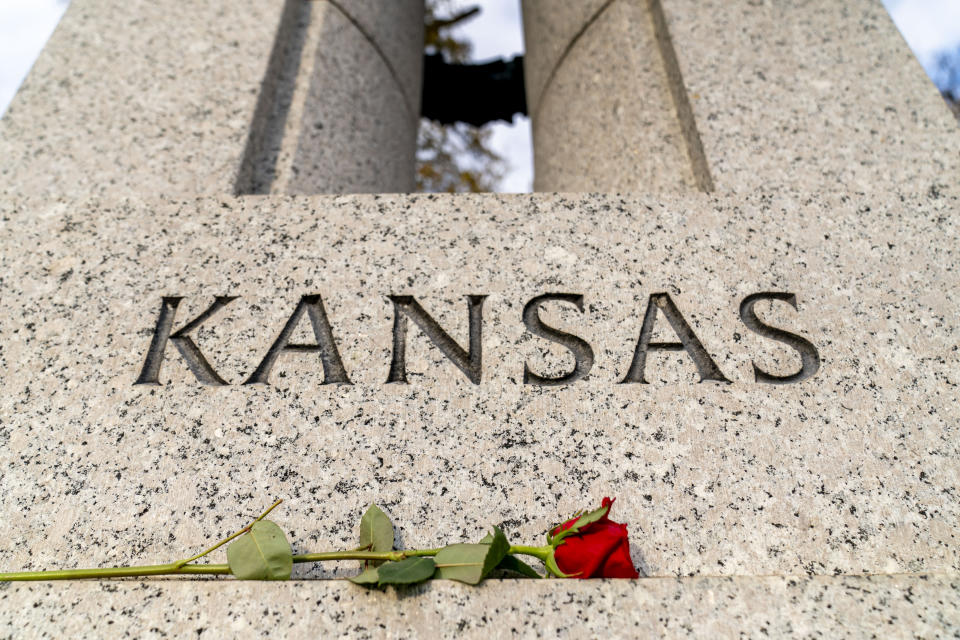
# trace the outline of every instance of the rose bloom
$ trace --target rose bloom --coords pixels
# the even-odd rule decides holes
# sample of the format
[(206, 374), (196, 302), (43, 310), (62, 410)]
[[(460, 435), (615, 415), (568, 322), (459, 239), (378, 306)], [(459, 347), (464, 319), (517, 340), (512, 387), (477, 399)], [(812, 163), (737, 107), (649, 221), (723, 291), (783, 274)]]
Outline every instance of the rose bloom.
[[(639, 574), (633, 564), (631, 559), (626, 525), (611, 521), (608, 517), (609, 511), (602, 518), (583, 527), (578, 533), (565, 538), (555, 551), (555, 557), (558, 567), (565, 573), (578, 578), (638, 578)], [(551, 534), (556, 535), (559, 531), (569, 529), (580, 517), (571, 519), (555, 528)], [(605, 497), (601, 506), (606, 507), (613, 504), (614, 500)]]

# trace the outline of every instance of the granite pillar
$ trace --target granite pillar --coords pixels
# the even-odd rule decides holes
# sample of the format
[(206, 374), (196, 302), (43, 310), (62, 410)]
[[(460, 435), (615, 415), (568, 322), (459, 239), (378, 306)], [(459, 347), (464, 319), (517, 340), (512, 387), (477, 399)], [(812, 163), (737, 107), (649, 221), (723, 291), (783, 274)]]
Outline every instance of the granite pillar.
[(318, 0), (298, 3), (287, 62), (281, 65), (263, 122), (253, 128), (251, 142), (237, 190), (242, 193), (294, 194), (408, 192), (414, 189), (416, 137), (419, 120), (423, 48), (423, 0), (341, 2)]
[(684, 135), (671, 92), (670, 79), (647, 1), (635, 0), (594, 0), (588, 1), (524, 0), (528, 103), (533, 120), (535, 167), (535, 191), (627, 191), (644, 192), (697, 190), (698, 179), (685, 148)]
[(960, 170), (956, 123), (878, 0), (787, 2), (733, 2), (686, 0), (524, 0), (528, 97), (533, 121), (537, 191), (753, 191), (775, 187), (796, 190), (851, 189), (864, 192), (882, 183), (917, 193), (947, 188)]
[(30, 195), (96, 194), (107, 195), (406, 191), (412, 189), (422, 55), (422, 0), (341, 3), (328, 0), (229, 3), (222, 0), (127, 2), (116, 0), (74, 0), (0, 123), (0, 190), (7, 194)]
[(665, 28), (671, 38), (707, 163), (718, 190), (748, 192), (775, 186), (794, 190), (870, 192), (883, 184), (914, 194), (955, 188), (960, 170), (960, 130), (934, 85), (926, 75), (879, 0), (784, 2), (774, 1), (662, 0)]

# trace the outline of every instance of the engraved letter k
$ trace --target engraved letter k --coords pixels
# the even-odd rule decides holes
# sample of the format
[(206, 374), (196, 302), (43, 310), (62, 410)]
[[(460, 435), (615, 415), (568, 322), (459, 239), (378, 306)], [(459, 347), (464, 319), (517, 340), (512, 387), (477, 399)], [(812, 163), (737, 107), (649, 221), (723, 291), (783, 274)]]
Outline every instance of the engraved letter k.
[(218, 296), (210, 307), (175, 333), (171, 334), (172, 327), (178, 305), (183, 297), (163, 297), (160, 313), (142, 371), (134, 384), (159, 385), (159, 375), (167, 341), (173, 342), (190, 370), (201, 383), (214, 386), (223, 386), (229, 384), (216, 373), (192, 339), (187, 335), (236, 298), (236, 296)]

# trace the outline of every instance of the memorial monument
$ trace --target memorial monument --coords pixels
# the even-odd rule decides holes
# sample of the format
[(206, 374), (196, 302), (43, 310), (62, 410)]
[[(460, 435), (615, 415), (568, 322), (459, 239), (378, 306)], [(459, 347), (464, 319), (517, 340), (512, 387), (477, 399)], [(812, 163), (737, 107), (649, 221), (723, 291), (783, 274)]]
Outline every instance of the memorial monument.
[(295, 571), (291, 583), (173, 579), (0, 584), (0, 637), (316, 636), (702, 636), (939, 637), (960, 629), (960, 407), (957, 403), (960, 131), (878, 1), (525, 0), (527, 106), (533, 119), (537, 194), (410, 195), (422, 76), (423, 4), (417, 0), (291, 0), (271, 2), (74, 0), (0, 125), (0, 570), (149, 563), (201, 548), (239, 528), (278, 497), (286, 501), (275, 514), (295, 544), (316, 550), (353, 545), (362, 508), (375, 501), (400, 524), (397, 539), (410, 548), (464, 540), (495, 524), (516, 539), (540, 539), (548, 526), (609, 495), (629, 528), (640, 580), (496, 580), (477, 588), (443, 580), (404, 590), (372, 591), (334, 578), (356, 573), (356, 562)]

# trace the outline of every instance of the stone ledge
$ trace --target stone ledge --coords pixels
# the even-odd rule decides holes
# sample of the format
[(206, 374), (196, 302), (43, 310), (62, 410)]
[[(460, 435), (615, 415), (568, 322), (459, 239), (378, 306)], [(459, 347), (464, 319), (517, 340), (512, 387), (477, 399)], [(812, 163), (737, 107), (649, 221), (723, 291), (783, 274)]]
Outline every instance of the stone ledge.
[(204, 638), (225, 637), (317, 638), (320, 634), (341, 634), (359, 638), (458, 637), (640, 637), (664, 634), (673, 637), (816, 637), (839, 638), (900, 637), (937, 637), (960, 631), (960, 574), (902, 574), (898, 575), (793, 577), (787, 576), (662, 578), (633, 581), (544, 581), (494, 580), (476, 588), (445, 580), (403, 590), (372, 591), (341, 581), (297, 581), (285, 583), (177, 580), (0, 584), (0, 635), (7, 637), (124, 637), (159, 638), (172, 636)]

